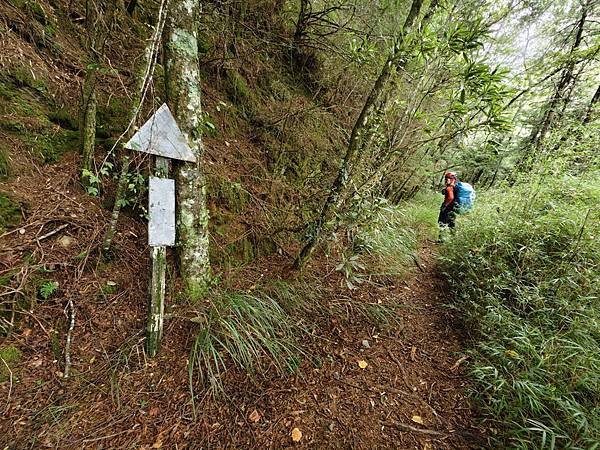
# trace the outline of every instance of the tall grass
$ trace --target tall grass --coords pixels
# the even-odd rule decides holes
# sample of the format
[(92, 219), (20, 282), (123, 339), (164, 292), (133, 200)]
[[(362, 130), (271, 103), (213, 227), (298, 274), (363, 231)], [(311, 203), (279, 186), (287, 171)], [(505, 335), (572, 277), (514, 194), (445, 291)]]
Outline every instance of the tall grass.
[(474, 212), (459, 219), (455, 235), (442, 248), (441, 264), (451, 283), (454, 295), (453, 305), (461, 311), (474, 340), (472, 375), (476, 381), (473, 395), (479, 402), (492, 431), (495, 445), (501, 448), (572, 448), (591, 449), (600, 447), (600, 302), (598, 298), (600, 283), (600, 190), (597, 173), (592, 177), (552, 179), (540, 185), (529, 184), (482, 195)]
[(354, 250), (358, 253), (367, 253), (372, 257), (367, 272), (374, 272), (379, 275), (402, 275), (414, 267), (418, 251), (419, 243), (427, 239), (434, 239), (437, 233), (437, 214), (436, 207), (441, 201), (436, 196), (422, 194), (410, 202), (399, 205), (394, 205), (383, 202), (371, 213), (370, 220), (362, 224), (359, 228), (354, 241)]

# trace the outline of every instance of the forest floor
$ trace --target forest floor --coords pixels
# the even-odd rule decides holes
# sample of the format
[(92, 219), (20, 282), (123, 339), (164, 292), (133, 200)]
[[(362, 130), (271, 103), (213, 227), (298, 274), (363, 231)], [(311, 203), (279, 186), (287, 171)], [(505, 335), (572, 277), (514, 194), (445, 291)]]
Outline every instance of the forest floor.
[[(419, 267), (404, 278), (377, 285), (365, 283), (352, 291), (340, 286), (339, 280), (315, 272), (322, 282), (334, 285), (321, 300), (323, 307), (346, 298), (345, 315), (315, 318), (317, 332), (303, 344), (308, 356), (296, 373), (285, 376), (270, 372), (252, 377), (237, 369), (228, 370), (224, 380), (225, 395), (216, 399), (196, 388), (195, 419), (190, 398), (187, 364), (196, 325), (172, 310), (166, 326), (162, 350), (155, 360), (146, 359), (143, 349), (147, 280), (145, 274), (149, 263), (144, 223), (124, 217), (114, 244), (118, 258), (107, 264), (97, 257), (104, 225), (108, 222), (108, 210), (82, 190), (78, 182), (78, 157), (68, 153), (56, 164), (24, 171), (5, 184), (3, 190), (21, 202), (23, 219), (19, 227), (0, 236), (0, 271), (14, 274), (13, 288), (21, 295), (35, 298), (37, 293), (26, 291), (32, 280), (58, 282), (58, 290), (30, 307), (27, 319), (1, 345), (17, 347), (22, 354), (5, 379), (0, 379), (0, 447), (9, 449), (40, 448), (342, 448), (448, 449), (485, 447), (485, 432), (476, 425), (476, 414), (465, 394), (468, 384), (462, 370), (465, 358), (460, 324), (443, 304), (448, 297), (447, 287), (437, 272), (433, 245), (427, 242), (420, 251)], [(401, 321), (379, 329), (353, 312), (352, 301), (394, 304)], [(280, 276), (289, 260), (276, 254), (245, 268), (248, 280)], [(64, 347), (69, 323), (66, 306), (72, 299), (75, 315), (71, 352), (71, 378), (64, 379)], [(299, 442), (293, 441), (291, 432), (296, 428), (303, 434)], [(173, 300), (176, 288), (171, 285), (169, 295)]]

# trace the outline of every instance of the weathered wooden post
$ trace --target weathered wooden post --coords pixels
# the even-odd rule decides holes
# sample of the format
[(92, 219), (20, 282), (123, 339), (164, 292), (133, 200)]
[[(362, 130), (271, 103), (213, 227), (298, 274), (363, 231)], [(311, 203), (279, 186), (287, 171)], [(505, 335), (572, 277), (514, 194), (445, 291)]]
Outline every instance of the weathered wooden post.
[(149, 178), (149, 208), (148, 239), (151, 250), (151, 261), (152, 267), (149, 287), (146, 347), (149, 356), (155, 356), (159, 348), (163, 330), (165, 295), (167, 246), (175, 246), (175, 181), (168, 178), (169, 174), (170, 159), (175, 159), (192, 162), (196, 161), (195, 156), (189, 146), (185, 137), (181, 132), (167, 105), (163, 104), (155, 113), (138, 131), (124, 147), (155, 155), (154, 175)]

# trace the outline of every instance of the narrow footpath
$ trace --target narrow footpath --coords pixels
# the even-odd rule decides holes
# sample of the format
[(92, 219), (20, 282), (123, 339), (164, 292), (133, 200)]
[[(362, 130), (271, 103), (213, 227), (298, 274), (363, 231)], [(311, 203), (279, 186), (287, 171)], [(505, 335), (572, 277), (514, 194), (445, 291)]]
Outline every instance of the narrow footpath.
[[(443, 304), (448, 299), (447, 286), (437, 273), (433, 249), (430, 245), (421, 250), (419, 269), (397, 286), (365, 289), (371, 298), (395, 296), (401, 307), (402, 324), (397, 329), (379, 333), (358, 323), (355, 327), (333, 330), (331, 341), (322, 343), (324, 352), (331, 355), (329, 362), (284, 387), (267, 390), (257, 395), (254, 408), (261, 420), (216, 435), (237, 447), (273, 448), (292, 447), (289, 431), (296, 427), (303, 434), (298, 446), (306, 448), (341, 448), (364, 449), (386, 448), (403, 449), (461, 449), (486, 447), (484, 432), (477, 428), (473, 410), (466, 396), (467, 383), (462, 372), (465, 360), (459, 324)], [(218, 440), (212, 440), (211, 445), (219, 446)], [(361, 369), (360, 362), (368, 364)]]

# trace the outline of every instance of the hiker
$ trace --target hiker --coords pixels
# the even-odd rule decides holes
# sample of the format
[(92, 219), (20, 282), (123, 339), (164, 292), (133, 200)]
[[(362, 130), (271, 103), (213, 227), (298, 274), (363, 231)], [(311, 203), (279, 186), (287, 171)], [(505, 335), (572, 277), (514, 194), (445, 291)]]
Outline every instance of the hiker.
[(456, 185), (458, 180), (455, 172), (447, 172), (445, 175), (445, 187), (442, 192), (444, 196), (444, 200), (441, 206), (438, 220), (441, 230), (448, 228), (452, 231), (455, 226), (455, 222), (457, 202), (457, 198)]
[(440, 228), (440, 236), (439, 241), (442, 241), (442, 232), (447, 229), (454, 230), (455, 224), (455, 219), (457, 214), (465, 214), (472, 210), (474, 202), (476, 198), (476, 194), (473, 186), (468, 183), (459, 181), (455, 172), (447, 172), (445, 175), (445, 187), (442, 192), (444, 195), (444, 200), (441, 206), (438, 221)]

